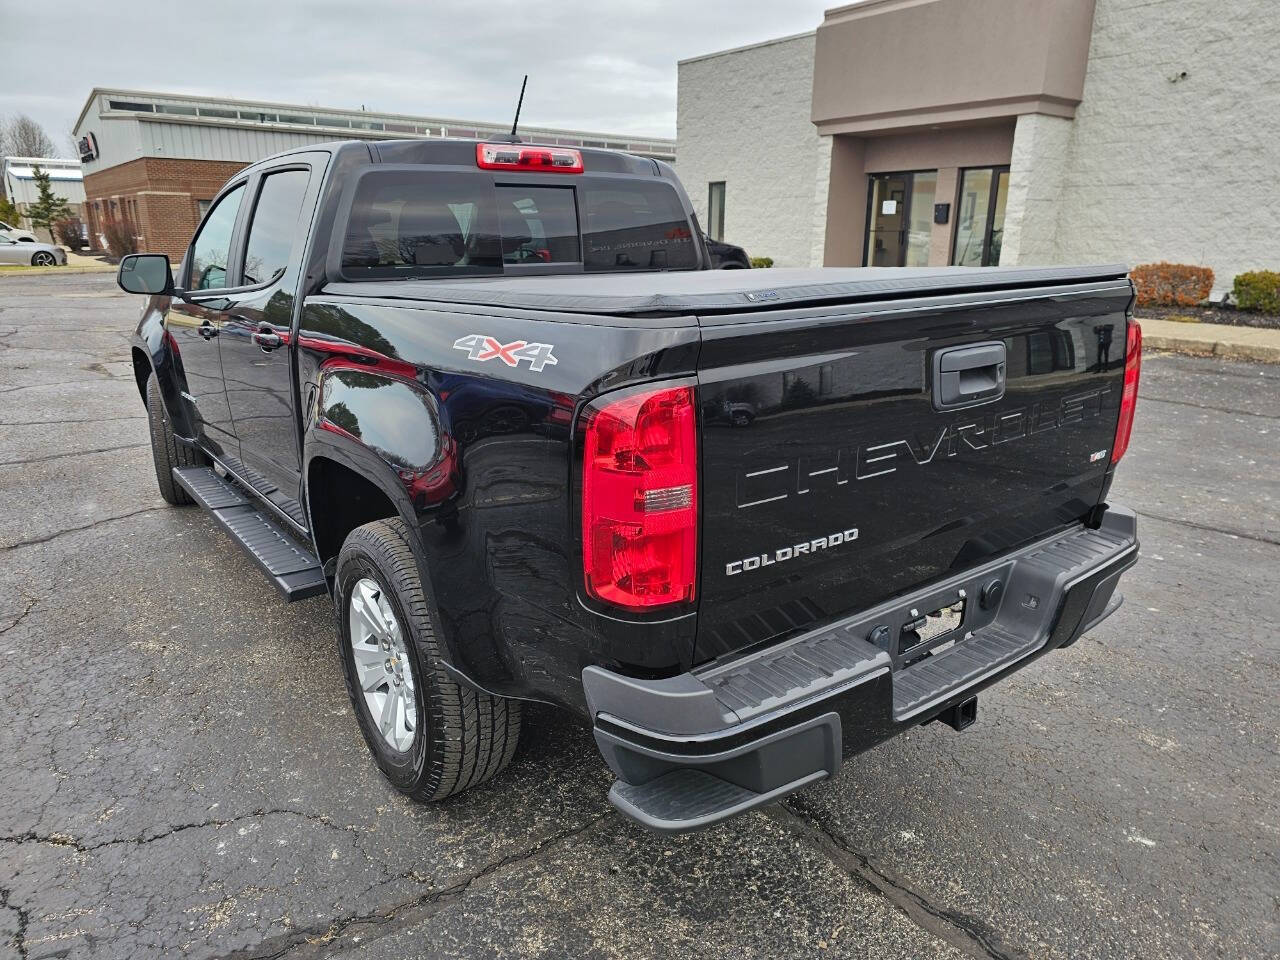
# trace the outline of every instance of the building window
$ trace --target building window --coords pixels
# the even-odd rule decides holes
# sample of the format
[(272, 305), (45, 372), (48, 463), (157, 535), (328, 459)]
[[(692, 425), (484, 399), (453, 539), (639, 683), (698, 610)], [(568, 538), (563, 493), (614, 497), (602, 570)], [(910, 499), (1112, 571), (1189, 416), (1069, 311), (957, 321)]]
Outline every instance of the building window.
[(999, 264), (1007, 200), (1009, 177), (1008, 166), (964, 169), (960, 179), (952, 263), (961, 266), (990, 266)]
[(149, 103), (144, 103), (128, 101), (108, 100), (108, 108), (114, 110), (121, 110), (137, 112), (154, 112), (154, 105)]
[(708, 235), (714, 240), (723, 241), (724, 235), (725, 194), (726, 186), (724, 181), (710, 182), (708, 186)]

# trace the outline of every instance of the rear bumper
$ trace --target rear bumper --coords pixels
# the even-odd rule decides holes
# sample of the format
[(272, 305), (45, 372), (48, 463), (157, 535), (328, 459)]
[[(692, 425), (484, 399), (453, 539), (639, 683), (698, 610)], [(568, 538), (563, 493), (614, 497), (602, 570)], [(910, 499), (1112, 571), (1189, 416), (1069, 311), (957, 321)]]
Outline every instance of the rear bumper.
[[(865, 750), (916, 724), (926, 723), (1048, 651), (1067, 647), (1120, 606), (1117, 581), (1139, 556), (1135, 515), (1122, 507), (1110, 507), (1097, 529), (1075, 528), (906, 596), (755, 653), (663, 680), (636, 680), (594, 666), (584, 669), (583, 681), (598, 746), (617, 778), (609, 798), (624, 814), (653, 829), (675, 832), (704, 827), (779, 798), (835, 773), (842, 759)], [(964, 601), (961, 626), (935, 640), (899, 650), (904, 628), (925, 613)]]

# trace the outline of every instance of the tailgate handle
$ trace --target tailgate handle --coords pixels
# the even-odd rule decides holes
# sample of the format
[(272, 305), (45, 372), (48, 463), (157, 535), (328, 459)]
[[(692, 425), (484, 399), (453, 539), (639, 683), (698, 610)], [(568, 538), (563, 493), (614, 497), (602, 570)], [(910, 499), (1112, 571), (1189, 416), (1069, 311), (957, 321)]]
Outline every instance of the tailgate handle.
[(932, 391), (934, 408), (940, 410), (971, 406), (996, 400), (1004, 396), (1006, 380), (1006, 348), (1003, 340), (983, 343), (958, 346), (937, 351), (933, 357), (933, 378)]

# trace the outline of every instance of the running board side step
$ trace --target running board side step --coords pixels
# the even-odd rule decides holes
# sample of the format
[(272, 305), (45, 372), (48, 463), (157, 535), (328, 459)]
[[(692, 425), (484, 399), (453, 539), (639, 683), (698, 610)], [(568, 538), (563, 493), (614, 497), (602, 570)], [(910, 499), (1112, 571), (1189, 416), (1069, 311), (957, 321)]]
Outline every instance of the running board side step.
[(327, 586), (321, 565), (317, 557), (290, 536), (232, 482), (220, 476), (211, 467), (174, 467), (172, 473), (177, 482), (261, 568), (287, 601), (292, 602), (326, 593)]

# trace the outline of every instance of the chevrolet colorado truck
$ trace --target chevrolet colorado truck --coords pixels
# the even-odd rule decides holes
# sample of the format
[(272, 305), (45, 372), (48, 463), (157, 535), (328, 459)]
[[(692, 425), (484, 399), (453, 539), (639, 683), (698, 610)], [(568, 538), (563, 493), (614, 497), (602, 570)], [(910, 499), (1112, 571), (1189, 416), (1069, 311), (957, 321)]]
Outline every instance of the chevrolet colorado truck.
[(660, 831), (692, 830), (769, 802), (834, 774), (844, 758), (919, 724), (940, 720), (960, 730), (975, 719), (977, 693), (1045, 654), (1065, 648), (1118, 607), (1117, 581), (1138, 556), (1134, 513), (1107, 500), (1113, 473), (1129, 442), (1139, 377), (1140, 329), (1130, 316), (1134, 293), (1124, 267), (714, 270), (687, 195), (667, 164), (620, 153), (506, 142), (443, 140), (316, 145), (258, 162), (231, 178), (209, 209), (175, 274), (163, 255), (126, 256), (118, 284), (147, 298), (131, 349), (138, 388), (149, 417), (157, 484), (169, 504), (199, 503), (290, 601), (326, 593), (335, 605), (339, 651), (355, 716), (375, 761), (394, 786), (418, 800), (438, 800), (494, 777), (516, 751), (523, 700), (551, 702), (586, 719), (615, 780), (609, 798), (625, 815)]

